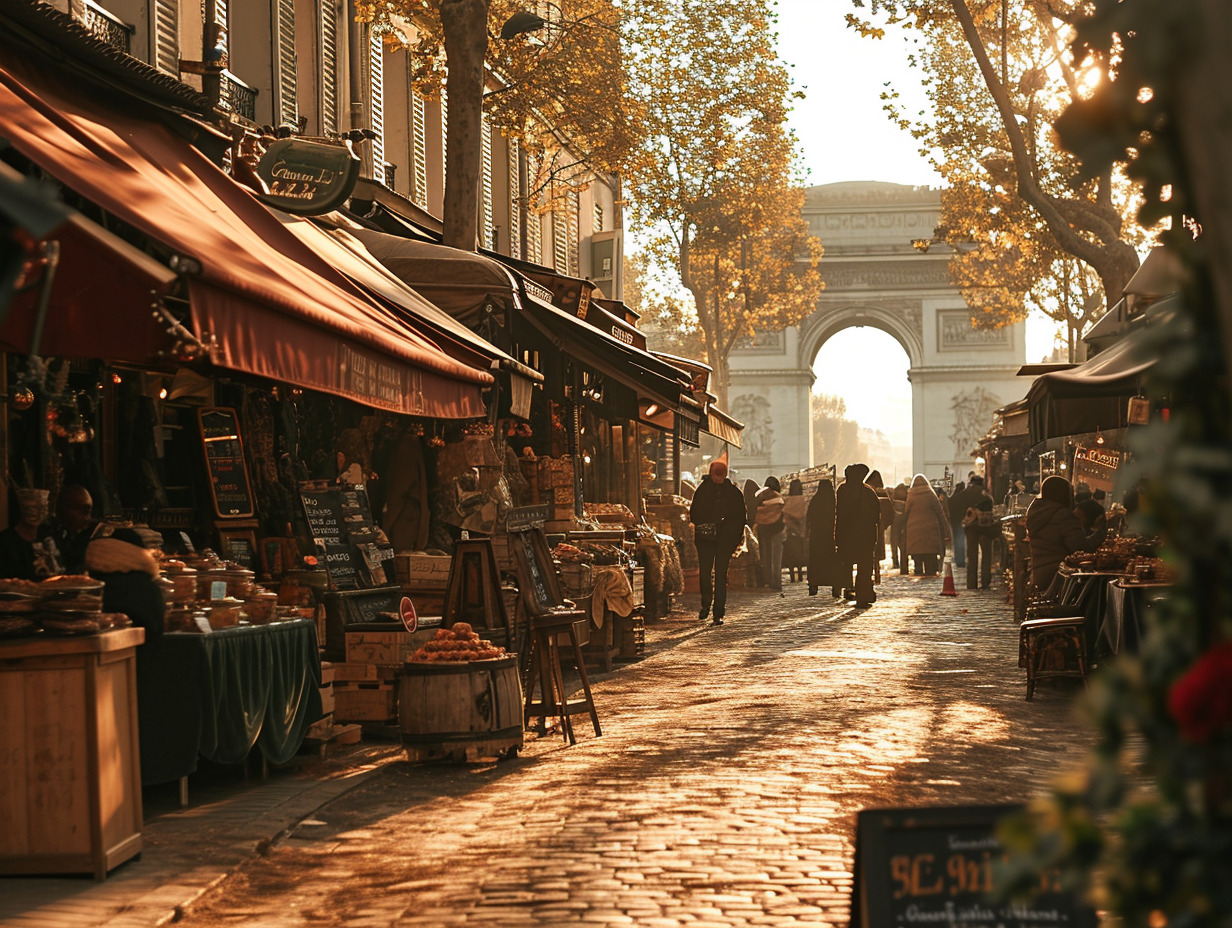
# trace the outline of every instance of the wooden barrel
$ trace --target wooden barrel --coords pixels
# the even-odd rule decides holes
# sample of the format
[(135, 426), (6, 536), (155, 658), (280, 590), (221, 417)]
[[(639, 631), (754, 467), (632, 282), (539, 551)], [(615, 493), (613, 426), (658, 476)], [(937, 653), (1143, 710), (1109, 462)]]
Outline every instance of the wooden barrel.
[(473, 661), (406, 662), (403, 667), (399, 687), (399, 718), (402, 741), (412, 760), (449, 756), (460, 759), (465, 755), (487, 752), (503, 753), (521, 747), (523, 728), (523, 700), (516, 655), (493, 660)]

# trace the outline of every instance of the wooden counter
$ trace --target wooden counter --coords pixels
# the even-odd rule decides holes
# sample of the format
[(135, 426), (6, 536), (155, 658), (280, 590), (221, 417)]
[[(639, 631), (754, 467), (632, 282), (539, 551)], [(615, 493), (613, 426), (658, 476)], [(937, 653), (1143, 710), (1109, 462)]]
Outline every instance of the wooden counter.
[(142, 850), (142, 809), (138, 739), (135, 649), (145, 639), (142, 628), (131, 628), (78, 637), (41, 636), (0, 642), (0, 822), (0, 874), (92, 873), (96, 879)]

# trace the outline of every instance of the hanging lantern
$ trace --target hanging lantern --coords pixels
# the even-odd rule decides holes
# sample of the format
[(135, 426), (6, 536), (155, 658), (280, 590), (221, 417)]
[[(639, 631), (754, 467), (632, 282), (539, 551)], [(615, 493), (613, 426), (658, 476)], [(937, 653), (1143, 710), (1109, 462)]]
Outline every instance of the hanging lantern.
[(28, 386), (22, 385), (15, 385), (9, 389), (9, 400), (14, 408), (20, 411), (24, 411), (30, 409), (33, 405), (35, 401), (35, 396), (32, 390)]

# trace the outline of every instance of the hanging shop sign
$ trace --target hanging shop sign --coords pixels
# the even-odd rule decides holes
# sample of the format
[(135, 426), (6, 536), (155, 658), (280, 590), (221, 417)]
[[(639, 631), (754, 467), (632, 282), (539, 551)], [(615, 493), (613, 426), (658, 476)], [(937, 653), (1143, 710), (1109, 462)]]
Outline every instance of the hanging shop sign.
[(236, 411), (229, 408), (203, 408), (197, 411), (202, 438), (206, 467), (209, 478), (211, 495), (216, 515), (224, 519), (247, 518), (254, 515), (254, 504), (245, 464), (244, 452)]
[(1001, 881), (1008, 856), (997, 835), (998, 822), (1023, 808), (1019, 805), (936, 807), (863, 810), (857, 816), (855, 877), (852, 902), (851, 928), (879, 928), (912, 925), (960, 925), (966, 928), (1090, 928), (1096, 924), (1095, 912), (1072, 893), (1062, 889), (1059, 870), (1051, 870), (1038, 874), (1035, 893), (1009, 901), (1003, 898)]
[(271, 144), (258, 164), (257, 173), (271, 191), (259, 197), (267, 204), (290, 213), (302, 215), (317, 215), (327, 213), (337, 208), (349, 197), (359, 177), (361, 163), (348, 144), (333, 144), (292, 138), (277, 140)]
[(1102, 490), (1109, 494), (1113, 491), (1117, 471), (1123, 460), (1123, 454), (1116, 450), (1106, 450), (1101, 447), (1084, 448), (1080, 446), (1075, 450), (1073, 469), (1073, 480), (1075, 485), (1086, 483), (1092, 491)]

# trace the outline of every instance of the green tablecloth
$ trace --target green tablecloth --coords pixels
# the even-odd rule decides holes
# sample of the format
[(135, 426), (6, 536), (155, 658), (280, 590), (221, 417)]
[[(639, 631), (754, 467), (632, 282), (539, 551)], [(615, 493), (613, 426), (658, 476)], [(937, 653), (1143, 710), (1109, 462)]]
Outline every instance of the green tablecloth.
[(258, 626), (239, 626), (203, 634), (169, 633), (137, 650), (137, 664), (142, 783), (149, 784), (173, 781), (196, 771), (199, 757), (222, 764), (241, 763), (255, 744), (272, 764), (286, 763), (298, 751), (309, 725), (323, 716), (319, 690), (320, 666), (315, 623), (309, 619)]

